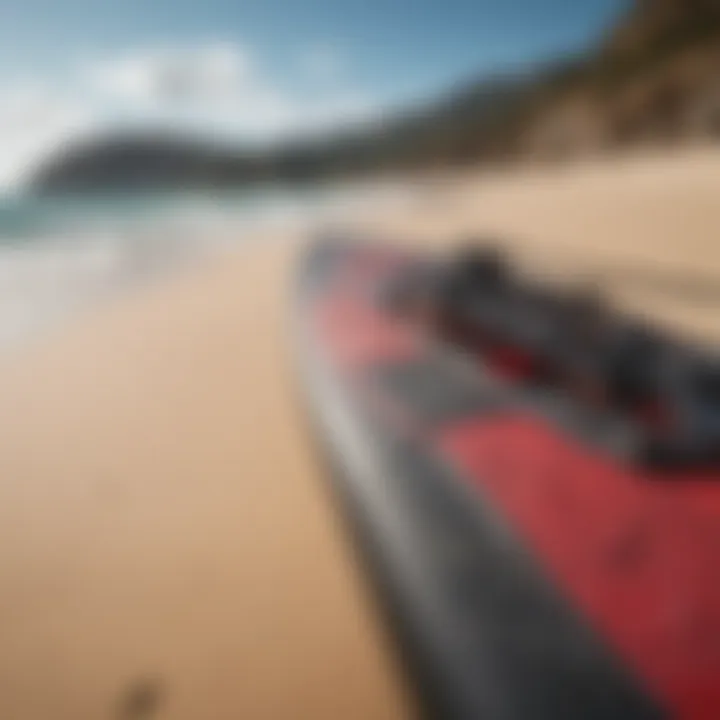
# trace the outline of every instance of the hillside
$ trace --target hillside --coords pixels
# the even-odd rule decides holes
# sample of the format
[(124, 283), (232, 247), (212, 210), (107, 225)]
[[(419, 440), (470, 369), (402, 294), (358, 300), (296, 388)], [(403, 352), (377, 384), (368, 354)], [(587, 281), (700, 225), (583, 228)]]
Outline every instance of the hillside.
[(296, 181), (397, 169), (428, 168), (533, 157), (554, 158), (590, 153), (640, 143), (667, 143), (695, 137), (720, 136), (720, 0), (636, 0), (605, 35), (581, 57), (565, 59), (528, 72), (481, 80), (446, 97), (373, 127), (363, 127), (324, 139), (283, 145), (262, 153), (213, 146), (195, 139), (136, 135), (103, 139), (73, 146), (51, 160), (38, 172), (33, 186), (40, 192), (103, 190), (142, 186), (223, 186), (272, 181)]
[(559, 97), (548, 103), (539, 121), (529, 127), (530, 149), (542, 153), (565, 152), (569, 153), (641, 142), (667, 142), (690, 137), (713, 136), (720, 132), (720, 3), (715, 0), (637, 0), (589, 57), (585, 72)]

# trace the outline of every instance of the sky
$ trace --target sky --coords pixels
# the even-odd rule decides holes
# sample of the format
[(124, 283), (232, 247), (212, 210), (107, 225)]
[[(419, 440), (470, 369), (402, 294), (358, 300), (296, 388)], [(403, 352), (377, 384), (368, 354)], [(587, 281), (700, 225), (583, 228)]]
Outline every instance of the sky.
[(339, 124), (359, 121), (422, 99), (435, 97), (459, 82), (578, 50), (594, 40), (626, 3), (619, 0), (115, 0), (0, 0), (0, 184), (13, 184), (59, 144), (80, 136), (120, 127), (155, 127), (198, 131), (233, 141), (260, 143), (295, 134), (321, 133)]

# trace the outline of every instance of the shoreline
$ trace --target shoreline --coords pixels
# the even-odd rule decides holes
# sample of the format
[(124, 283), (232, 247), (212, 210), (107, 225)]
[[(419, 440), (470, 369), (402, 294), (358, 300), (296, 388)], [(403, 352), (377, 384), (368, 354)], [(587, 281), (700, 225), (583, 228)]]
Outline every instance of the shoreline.
[[(117, 302), (127, 295), (207, 264), (255, 243), (274, 242), (280, 237), (310, 233), (312, 228), (331, 226), (340, 219), (376, 207), (386, 208), (406, 201), (407, 190), (387, 184), (375, 188), (360, 184), (357, 188), (341, 187), (332, 192), (327, 188), (307, 189), (297, 198), (286, 192), (223, 195), (217, 202), (204, 195), (179, 196), (173, 200), (161, 195), (161, 206), (152, 211), (146, 197), (122, 198), (115, 207), (108, 198), (96, 206), (95, 198), (74, 199), (70, 210), (64, 213), (67, 225), (49, 223), (45, 217), (27, 234), (1, 236), (14, 227), (0, 227), (0, 355), (43, 341), (45, 335), (55, 336), (87, 312)], [(42, 215), (42, 206), (35, 208), (31, 199), (17, 198), (22, 216), (31, 216), (35, 209)], [(137, 215), (123, 213), (136, 205), (145, 209)]]

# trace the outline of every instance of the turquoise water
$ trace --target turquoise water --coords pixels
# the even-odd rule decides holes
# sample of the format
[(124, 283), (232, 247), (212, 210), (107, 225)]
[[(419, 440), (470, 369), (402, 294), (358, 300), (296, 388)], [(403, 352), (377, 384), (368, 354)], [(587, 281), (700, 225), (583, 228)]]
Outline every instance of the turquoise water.
[(0, 240), (13, 241), (76, 231), (101, 223), (114, 226), (135, 222), (144, 222), (157, 218), (168, 211), (171, 200), (167, 198), (147, 198), (142, 196), (112, 197), (105, 198), (99, 197), (41, 198), (20, 195), (0, 197)]
[(204, 193), (195, 192), (171, 193), (152, 192), (105, 195), (58, 197), (38, 197), (18, 195), (0, 196), (0, 244), (60, 235), (64, 236), (96, 230), (131, 231), (136, 228), (146, 228), (184, 218), (197, 219), (207, 218), (244, 219), (249, 220), (283, 214), (292, 209), (306, 208), (326, 201), (331, 194), (330, 190), (319, 188), (275, 188), (239, 191)]

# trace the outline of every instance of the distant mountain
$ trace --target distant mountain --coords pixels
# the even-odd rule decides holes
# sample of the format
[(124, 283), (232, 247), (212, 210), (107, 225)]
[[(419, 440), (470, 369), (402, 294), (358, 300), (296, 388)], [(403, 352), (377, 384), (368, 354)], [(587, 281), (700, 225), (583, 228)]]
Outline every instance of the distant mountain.
[(127, 188), (177, 187), (235, 184), (254, 173), (254, 161), (251, 157), (186, 136), (169, 137), (163, 134), (147, 133), (133, 133), (89, 140), (65, 148), (41, 168), (34, 180), (33, 186), (38, 190), (64, 192), (121, 190)]
[(262, 152), (221, 147), (190, 138), (135, 134), (95, 140), (67, 148), (47, 163), (35, 177), (34, 188), (39, 192), (93, 191), (145, 187), (229, 186), (271, 181), (299, 181), (396, 169), (426, 168), (533, 157), (555, 158), (645, 142), (670, 142), (689, 137), (720, 136), (720, 0), (636, 0), (587, 54), (530, 71), (475, 82), (438, 101), (399, 115), (388, 122), (345, 131), (322, 140), (289, 142)]

